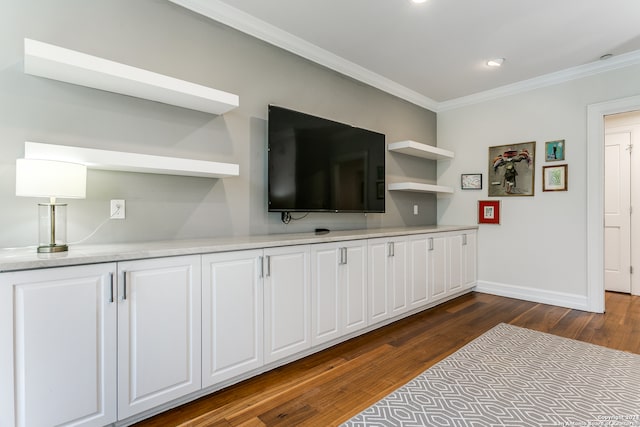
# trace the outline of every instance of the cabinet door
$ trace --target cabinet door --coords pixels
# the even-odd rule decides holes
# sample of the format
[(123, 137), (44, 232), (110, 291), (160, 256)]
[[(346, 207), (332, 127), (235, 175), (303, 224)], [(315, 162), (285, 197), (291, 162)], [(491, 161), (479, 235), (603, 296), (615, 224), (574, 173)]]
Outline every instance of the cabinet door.
[(344, 242), (340, 245), (344, 254), (339, 274), (342, 307), (341, 326), (343, 335), (362, 329), (368, 325), (367, 318), (367, 250), (366, 241), (354, 241), (352, 242)]
[(432, 300), (437, 300), (445, 297), (448, 289), (447, 264), (447, 239), (442, 236), (434, 236), (429, 237), (428, 246), (428, 279), (430, 294)]
[(388, 282), (390, 299), (390, 316), (394, 317), (408, 311), (409, 307), (408, 279), (407, 275), (408, 253), (408, 241), (404, 239), (402, 240), (394, 240), (390, 242), (391, 248), (391, 253), (388, 259), (390, 264), (388, 272), (389, 276)]
[(310, 276), (309, 265), (310, 249), (308, 245), (265, 249), (264, 295), (265, 335), (265, 363), (269, 363), (294, 354), (311, 347), (310, 310)]
[(388, 267), (389, 263), (388, 258), (391, 253), (391, 249), (390, 242), (386, 239), (371, 239), (368, 244), (368, 323), (371, 325), (386, 319), (390, 317), (390, 311), (388, 281), (389, 280)]
[(465, 233), (464, 248), (463, 257), (463, 286), (466, 288), (470, 288), (476, 285), (477, 279), (477, 232), (474, 231)]
[(122, 419), (201, 389), (201, 305), (200, 256), (187, 256), (118, 263), (118, 274), (120, 295), (118, 309), (118, 417)]
[(428, 278), (429, 272), (428, 258), (429, 254), (429, 245), (430, 241), (428, 237), (424, 235), (414, 236), (409, 239), (408, 291), (409, 301), (409, 308), (413, 309), (421, 307), (427, 304), (430, 299)]
[(311, 245), (312, 319), (312, 345), (320, 344), (361, 329), (367, 326), (367, 258), (366, 241), (351, 241), (347, 242)]
[(448, 238), (448, 265), (449, 263), (448, 274), (449, 278), (448, 282), (449, 288), (447, 293), (449, 294), (457, 292), (463, 289), (463, 267), (464, 257), (463, 253), (464, 245), (463, 245), (465, 237), (461, 234), (451, 235)]
[(262, 250), (251, 250), (207, 255), (203, 256), (202, 277), (203, 282), (202, 297), (202, 355), (203, 359), (202, 386), (207, 387), (262, 366), (263, 362), (263, 290), (261, 274)]
[(311, 258), (312, 320), (311, 324), (312, 330), (312, 345), (317, 345), (339, 337), (342, 333), (340, 326), (341, 296), (341, 285), (343, 249), (338, 243), (311, 245)]
[[(64, 425), (85, 426), (102, 426), (116, 421), (116, 303), (112, 301), (115, 264), (72, 267), (0, 274), (3, 301), (2, 328), (0, 335), (0, 345), (2, 353), (2, 381), (0, 399), (0, 425), (24, 426)], [(6, 371), (10, 360), (14, 365), (13, 371)], [(14, 400), (10, 396), (9, 386), (15, 389)], [(6, 356), (5, 352), (12, 352), (14, 357)]]

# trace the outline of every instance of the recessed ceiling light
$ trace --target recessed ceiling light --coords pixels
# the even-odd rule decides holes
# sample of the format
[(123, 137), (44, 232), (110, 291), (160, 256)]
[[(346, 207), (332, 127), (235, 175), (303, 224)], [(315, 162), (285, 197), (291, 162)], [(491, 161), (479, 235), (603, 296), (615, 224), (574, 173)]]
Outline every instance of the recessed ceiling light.
[(490, 67), (500, 67), (503, 63), (505, 60), (505, 58), (495, 58), (488, 61), (487, 60), (487, 65)]
[(427, 1), (428, 0), (411, 0), (415, 3), (423, 3)]

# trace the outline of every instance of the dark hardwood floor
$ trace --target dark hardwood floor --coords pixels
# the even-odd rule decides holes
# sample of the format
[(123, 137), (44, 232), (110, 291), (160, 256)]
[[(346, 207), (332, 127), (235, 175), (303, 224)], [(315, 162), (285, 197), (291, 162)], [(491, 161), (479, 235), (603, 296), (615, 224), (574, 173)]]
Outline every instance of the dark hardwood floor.
[(472, 293), (287, 365), (136, 424), (140, 427), (175, 426), (335, 426), (355, 415), (499, 323), (506, 323), (621, 350), (640, 354), (640, 297), (614, 293), (606, 293), (606, 314), (597, 314), (478, 293)]

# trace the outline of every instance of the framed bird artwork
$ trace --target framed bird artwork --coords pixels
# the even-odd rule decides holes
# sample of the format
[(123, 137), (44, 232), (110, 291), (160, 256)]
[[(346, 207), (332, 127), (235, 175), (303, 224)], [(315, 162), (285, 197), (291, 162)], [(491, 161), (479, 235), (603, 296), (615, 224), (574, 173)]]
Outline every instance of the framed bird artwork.
[(514, 144), (489, 147), (488, 182), (488, 196), (493, 197), (528, 196), (534, 196), (535, 152), (536, 142), (526, 142)]

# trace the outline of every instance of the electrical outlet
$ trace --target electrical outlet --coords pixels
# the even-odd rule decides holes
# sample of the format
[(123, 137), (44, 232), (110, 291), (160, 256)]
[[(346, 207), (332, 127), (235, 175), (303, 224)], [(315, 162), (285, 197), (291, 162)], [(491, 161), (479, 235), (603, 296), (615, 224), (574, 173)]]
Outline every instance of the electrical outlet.
[(418, 210), (418, 206), (416, 203), (413, 207), (413, 213), (414, 215), (418, 215), (419, 209)]
[(125, 200), (124, 200), (118, 199), (120, 200), (111, 200), (110, 207), (110, 218), (113, 219), (125, 219)]

